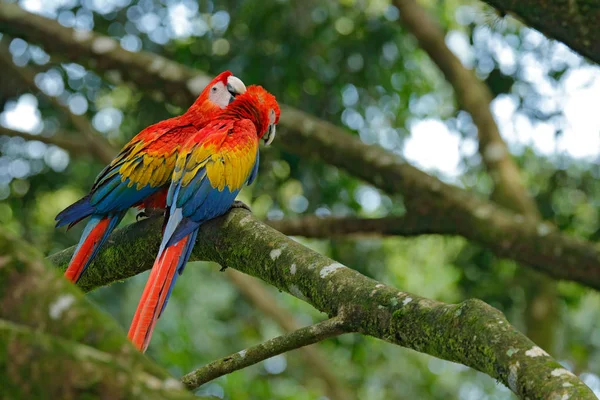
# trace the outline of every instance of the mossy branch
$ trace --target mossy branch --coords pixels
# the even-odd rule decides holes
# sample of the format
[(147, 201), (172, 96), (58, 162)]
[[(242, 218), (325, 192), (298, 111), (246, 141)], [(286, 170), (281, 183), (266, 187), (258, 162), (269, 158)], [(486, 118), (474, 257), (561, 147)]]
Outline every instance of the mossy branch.
[[(264, 224), (245, 211), (237, 209), (202, 226), (191, 260), (212, 261), (254, 276), (305, 301), (331, 317), (341, 316), (349, 329), (444, 359), (460, 363), (481, 371), (502, 382), (521, 398), (560, 398), (564, 396), (581, 399), (595, 399), (592, 391), (551, 357), (508, 323), (499, 311), (478, 300), (468, 300), (459, 304), (446, 304), (400, 291), (368, 278), (363, 275), (309, 249)], [(108, 243), (88, 270), (81, 283), (88, 290), (137, 274), (151, 267), (160, 242), (160, 219), (140, 221), (112, 234)], [(49, 258), (52, 262), (64, 270), (73, 251), (72, 247)]]
[(35, 249), (4, 231), (0, 230), (0, 385), (3, 398), (19, 399), (74, 398), (99, 399), (153, 398), (176, 399), (195, 399), (176, 380), (134, 348), (116, 322), (85, 299), (81, 291), (57, 273), (56, 269), (47, 263)]
[(6, 399), (130, 399), (134, 398), (153, 399), (199, 399), (189, 393), (178, 380), (171, 377), (159, 378), (146, 372), (144, 365), (148, 360), (128, 358), (121, 359), (111, 354), (77, 343), (46, 334), (28, 327), (0, 319), (0, 384), (2, 388), (2, 397)]
[(339, 318), (333, 318), (321, 322), (277, 337), (267, 341), (210, 363), (205, 366), (182, 377), (183, 384), (189, 389), (194, 389), (206, 383), (219, 377), (255, 364), (280, 354), (296, 349), (316, 343), (323, 340), (349, 332), (349, 330), (345, 329), (343, 321)]
[[(402, 194), (411, 218), (420, 218), (424, 224), (432, 223), (440, 230), (455, 225), (461, 235), (484, 244), (502, 256), (513, 257), (519, 256), (521, 261), (552, 277), (576, 281), (595, 288), (600, 288), (600, 258), (598, 248), (585, 242), (560, 236), (552, 232), (552, 228), (545, 224), (524, 223), (524, 218), (462, 189), (446, 184), (406, 163), (402, 159), (378, 146), (366, 145), (343, 129), (283, 104), (277, 143), (292, 153), (308, 158), (317, 158), (340, 168), (393, 195)], [(120, 71), (121, 77), (135, 83), (150, 94), (157, 93), (183, 107), (188, 107), (209, 80), (205, 74), (148, 52), (131, 53), (121, 48), (110, 38), (91, 32), (83, 34), (62, 26), (56, 22), (24, 11), (15, 4), (0, 3), (0, 29), (41, 45), (49, 52), (57, 52), (71, 61), (84, 65), (108, 76), (110, 71)], [(536, 239), (522, 244), (522, 235), (527, 238)]]

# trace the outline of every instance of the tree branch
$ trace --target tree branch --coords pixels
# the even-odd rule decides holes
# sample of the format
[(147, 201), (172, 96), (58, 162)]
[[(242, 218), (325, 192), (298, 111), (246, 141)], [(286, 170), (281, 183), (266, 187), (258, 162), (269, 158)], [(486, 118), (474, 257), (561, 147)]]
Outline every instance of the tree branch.
[[(509, 217), (498, 213), (488, 216), (492, 219), (487, 236), (478, 235), (476, 226), (471, 226), (465, 221), (453, 224), (451, 218), (441, 218), (436, 215), (427, 216), (412, 214), (407, 214), (401, 217), (388, 217), (372, 219), (350, 217), (346, 218), (334, 217), (319, 218), (314, 216), (266, 221), (268, 225), (288, 235), (316, 238), (327, 238), (339, 236), (363, 236), (367, 235), (388, 236), (412, 236), (424, 234), (437, 234), (460, 235), (489, 249), (498, 256), (533, 265), (544, 265), (547, 271), (553, 271), (550, 275), (565, 279), (580, 274), (589, 276), (580, 283), (600, 290), (600, 277), (597, 272), (600, 268), (600, 246), (554, 231), (548, 226)], [(572, 272), (560, 271), (566, 265), (573, 265)], [(480, 213), (493, 211), (484, 208)]]
[(0, 381), (4, 398), (22, 399), (27, 398), (44, 398), (67, 399), (77, 398), (96, 399), (120, 399), (133, 398), (156, 399), (198, 399), (185, 390), (175, 378), (160, 379), (144, 371), (143, 363), (139, 359), (135, 362), (120, 359), (111, 354), (83, 345), (40, 332), (24, 326), (0, 320)]
[[(501, 254), (510, 257), (512, 253), (502, 248), (520, 251), (519, 234), (526, 233), (528, 238), (538, 235), (535, 244), (541, 246), (534, 253), (518, 255), (528, 264), (553, 277), (575, 281), (600, 289), (600, 261), (597, 248), (575, 239), (569, 239), (567, 248), (551, 246), (564, 244), (551, 234), (547, 225), (522, 224), (523, 218), (464, 190), (444, 183), (406, 163), (402, 159), (378, 146), (366, 145), (343, 129), (282, 104), (277, 144), (296, 155), (324, 160), (391, 194), (402, 194), (407, 208), (412, 217), (434, 220), (437, 227), (456, 225), (461, 234), (470, 239), (491, 245)], [(125, 77), (140, 85), (141, 90), (160, 90), (168, 99), (181, 106), (189, 106), (208, 79), (204, 74), (147, 52), (131, 53), (109, 43), (110, 39), (94, 33), (82, 34), (61, 26), (55, 21), (25, 12), (16, 5), (0, 3), (0, 23), (3, 30), (13, 32), (26, 39), (42, 45), (49, 51), (61, 52), (72, 61), (82, 64), (101, 72), (117, 69)], [(556, 254), (564, 256), (562, 265), (551, 262)], [(575, 251), (572, 257), (567, 256), (570, 251)]]
[(37, 251), (4, 231), (0, 230), (0, 383), (2, 394), (11, 398), (70, 398), (77, 397), (94, 399), (109, 398), (132, 398), (124, 393), (149, 393), (143, 398), (193, 399), (194, 396), (185, 391), (178, 382), (162, 369), (154, 364), (131, 345), (117, 323), (86, 300), (80, 290), (57, 274), (55, 269), (48, 265)]
[(526, 216), (539, 219), (540, 215), (536, 205), (532, 200), (523, 184), (519, 171), (511, 156), (505, 143), (502, 138), (490, 109), (491, 102), (493, 97), (486, 84), (478, 79), (472, 71), (465, 68), (459, 59), (450, 51), (445, 42), (445, 34), (436, 21), (418, 4), (413, 0), (395, 0), (394, 5), (399, 9), (401, 21), (415, 37), (421, 46), (442, 72), (454, 89), (457, 100), (464, 110), (470, 114), (477, 128), (479, 143), (479, 149), (484, 163), (495, 184), (493, 198), (496, 202)]
[(0, 42), (0, 63), (11, 69), (23, 82), (31, 91), (38, 93), (50, 103), (56, 109), (69, 119), (76, 130), (83, 134), (86, 140), (89, 144), (87, 151), (95, 156), (102, 162), (107, 164), (111, 162), (116, 153), (113, 148), (93, 127), (86, 116), (73, 114), (68, 107), (59, 102), (57, 97), (47, 95), (36, 86), (35, 79), (36, 72), (26, 66), (19, 67), (14, 64), (8, 46), (8, 38), (3, 36)]
[(600, 4), (594, 0), (544, 1), (546, 0), (481, 0), (505, 13), (509, 13), (517, 17), (527, 24), (543, 33), (547, 36), (562, 42), (580, 54), (589, 58), (597, 63), (600, 63), (600, 43), (597, 39), (600, 35)]
[[(346, 134), (340, 129), (326, 122), (318, 121), (302, 112), (285, 107), (284, 111), (289, 124), (299, 128), (293, 131), (282, 129), (279, 142), (290, 151), (308, 157), (319, 157), (378, 187), (391, 194), (402, 194), (407, 210), (407, 217), (425, 226), (434, 226), (437, 232), (446, 232), (451, 229), (471, 240), (484, 244), (499, 255), (519, 260), (553, 277), (576, 281), (588, 286), (600, 288), (600, 254), (597, 246), (578, 239), (557, 234), (550, 224), (532, 222), (493, 203), (459, 188), (446, 184), (406, 163), (401, 159), (377, 146), (365, 145), (356, 138)], [(560, 264), (555, 261), (555, 256), (563, 256)], [(531, 239), (529, 243), (522, 243), (523, 238)], [(529, 248), (534, 244), (539, 247)]]
[(301, 236), (309, 238), (315, 238), (326, 239), (334, 237), (395, 236), (415, 236), (427, 234), (458, 234), (456, 227), (451, 225), (439, 225), (433, 220), (407, 214), (400, 217), (391, 216), (379, 218), (341, 217), (328, 217), (306, 216), (276, 220), (269, 220), (263, 221), (269, 226), (289, 236)]
[[(248, 276), (231, 269), (227, 269), (225, 273), (232, 282), (247, 299), (264, 314), (271, 318), (286, 332), (291, 333), (301, 329), (301, 327), (290, 312), (278, 306), (276, 299), (268, 292), (256, 281), (252, 278)], [(341, 385), (336, 375), (332, 372), (329, 364), (317, 347), (313, 346), (308, 346), (298, 349), (312, 369), (313, 374), (323, 380), (326, 385), (326, 390), (328, 397), (334, 400), (350, 400), (355, 398), (355, 395)]]
[(201, 368), (182, 377), (183, 384), (189, 389), (194, 389), (206, 383), (219, 377), (244, 368), (280, 354), (312, 344), (345, 333), (349, 333), (344, 327), (343, 321), (338, 318), (332, 318), (321, 322), (272, 339), (218, 360), (212, 362)]
[[(386, 286), (340, 264), (305, 247), (258, 221), (245, 211), (236, 209), (224, 216), (205, 223), (201, 228), (191, 260), (209, 260), (254, 276), (305, 301), (331, 317), (341, 316), (352, 330), (444, 359), (464, 364), (487, 374), (503, 383), (522, 398), (551, 398), (565, 396), (584, 399), (595, 399), (593, 393), (582, 382), (509, 324), (499, 311), (478, 300), (470, 300), (453, 305), (427, 299)], [(151, 268), (160, 242), (160, 219), (149, 219), (131, 225), (113, 234), (82, 280), (82, 286), (87, 289), (111, 283)], [(64, 269), (73, 251), (72, 247), (49, 258), (54, 264)]]

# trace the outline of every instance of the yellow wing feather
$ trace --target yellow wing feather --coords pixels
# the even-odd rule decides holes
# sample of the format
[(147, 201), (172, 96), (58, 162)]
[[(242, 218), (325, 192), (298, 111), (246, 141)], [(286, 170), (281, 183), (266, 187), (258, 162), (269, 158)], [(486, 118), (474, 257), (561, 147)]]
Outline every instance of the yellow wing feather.
[(249, 177), (255, 162), (258, 149), (258, 139), (254, 130), (248, 131), (247, 125), (237, 129), (230, 127), (214, 132), (210, 136), (217, 135), (217, 137), (209, 137), (205, 142), (179, 154), (177, 165), (173, 178), (175, 180), (181, 180), (183, 186), (187, 186), (196, 175), (201, 168), (205, 168), (206, 174), (212, 187), (222, 191), (226, 186), (231, 190), (237, 190), (241, 188)]

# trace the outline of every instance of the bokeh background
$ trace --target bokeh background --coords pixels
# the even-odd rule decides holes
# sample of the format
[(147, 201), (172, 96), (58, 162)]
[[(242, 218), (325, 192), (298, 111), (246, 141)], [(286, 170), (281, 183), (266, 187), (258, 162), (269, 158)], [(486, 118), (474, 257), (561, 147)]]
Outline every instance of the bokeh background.
[[(324, 2), (312, 0), (187, 1), (183, 0), (23, 0), (19, 6), (81, 31), (92, 30), (117, 39), (123, 48), (133, 52), (147, 50), (214, 75), (228, 68), (248, 84), (262, 84), (282, 102), (340, 126), (366, 143), (378, 144), (447, 182), (487, 197), (492, 192), (492, 179), (485, 173), (478, 147), (476, 129), (469, 114), (459, 109), (451, 86), (399, 21), (399, 11), (386, 0), (348, 0)], [(600, 236), (600, 69), (565, 47), (478, 2), (465, 0), (420, 1), (447, 32), (445, 42), (467, 67), (473, 68), (493, 93), (492, 112), (543, 217), (566, 232), (597, 242)], [(544, 280), (462, 238), (429, 235), (413, 238), (342, 238), (299, 241), (375, 279), (409, 292), (451, 303), (476, 296), (503, 311), (515, 326), (528, 333), (600, 395), (600, 295), (577, 284)], [(185, 111), (160, 96), (149, 96), (128, 83), (114, 84), (84, 67), (49, 56), (40, 47), (4, 35), (1, 40), (14, 64), (31, 70), (41, 94), (21, 84), (5, 68), (0, 77), (0, 126), (47, 137), (73, 126), (47, 97), (54, 97), (74, 114), (89, 119), (96, 132), (118, 148), (145, 126)], [(195, 263), (187, 267), (155, 332), (148, 355), (178, 377), (210, 361), (283, 333), (281, 326), (245, 297), (215, 264)], [(0, 135), (0, 224), (50, 254), (76, 243), (83, 227), (55, 230), (53, 219), (59, 211), (86, 193), (104, 164), (92, 155), (72, 153), (38, 141)], [(513, 399), (513, 394), (489, 377), (464, 367), (358, 335), (346, 335), (316, 345), (338, 384), (358, 399)], [(260, 219), (278, 219), (302, 215), (379, 217), (404, 213), (401, 196), (393, 198), (327, 164), (327, 160), (305, 160), (272, 146), (262, 152), (259, 179), (240, 196)], [(297, 350), (211, 382), (197, 392), (225, 399), (326, 399), (328, 395), (323, 378)], [(147, 274), (92, 292), (89, 297), (127, 328), (146, 279)], [(305, 303), (265, 286), (277, 305), (302, 326), (325, 318)], [(553, 309), (544, 314), (543, 330), (531, 325), (537, 311), (531, 305), (539, 288), (548, 285), (543, 304)], [(133, 212), (124, 223), (134, 221)]]

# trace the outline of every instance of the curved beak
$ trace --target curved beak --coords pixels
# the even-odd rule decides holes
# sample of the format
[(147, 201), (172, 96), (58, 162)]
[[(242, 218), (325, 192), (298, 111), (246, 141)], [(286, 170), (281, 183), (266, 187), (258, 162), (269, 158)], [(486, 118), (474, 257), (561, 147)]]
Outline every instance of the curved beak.
[(244, 83), (238, 78), (234, 76), (229, 76), (227, 79), (227, 84), (226, 86), (228, 91), (232, 96), (231, 100), (230, 98), (230, 103), (232, 102), (237, 95), (242, 94), (246, 92), (246, 87)]
[(267, 131), (263, 137), (263, 139), (265, 143), (266, 146), (270, 145), (273, 141), (276, 135), (276, 125), (273, 124), (269, 125), (269, 126)]

